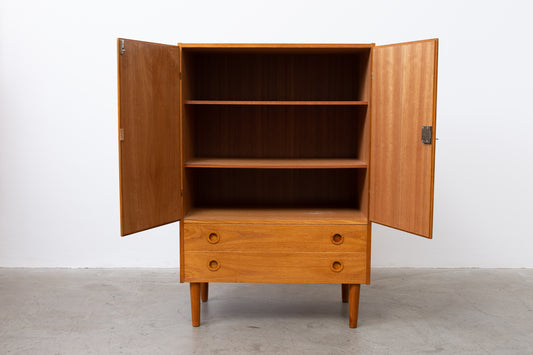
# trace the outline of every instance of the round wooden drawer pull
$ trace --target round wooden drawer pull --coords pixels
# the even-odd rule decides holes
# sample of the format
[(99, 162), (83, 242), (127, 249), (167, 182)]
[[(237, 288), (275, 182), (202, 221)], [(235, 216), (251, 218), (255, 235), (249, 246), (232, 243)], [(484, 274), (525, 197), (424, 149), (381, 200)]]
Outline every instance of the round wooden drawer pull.
[(219, 261), (215, 259), (213, 259), (208, 262), (208, 269), (211, 271), (217, 271), (220, 267), (221, 266)]
[(333, 261), (330, 266), (331, 270), (335, 272), (341, 272), (343, 270), (344, 266), (342, 262), (342, 261), (335, 260), (337, 261)]
[(337, 233), (331, 236), (331, 242), (336, 245), (339, 245), (343, 243), (344, 241), (344, 237), (340, 234)]
[(218, 234), (213, 232), (208, 235), (207, 239), (209, 243), (214, 244), (218, 243), (220, 240), (220, 238)]

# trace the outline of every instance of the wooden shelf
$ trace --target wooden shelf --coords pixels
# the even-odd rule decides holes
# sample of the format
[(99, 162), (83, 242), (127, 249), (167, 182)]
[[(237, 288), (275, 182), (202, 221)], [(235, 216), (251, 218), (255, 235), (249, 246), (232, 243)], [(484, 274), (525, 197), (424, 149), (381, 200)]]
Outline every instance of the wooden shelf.
[(264, 169), (342, 169), (367, 168), (367, 163), (357, 159), (263, 159), (259, 158), (255, 159), (236, 159), (214, 158), (196, 158), (185, 162), (184, 166), (190, 168), (241, 168)]
[(358, 209), (341, 208), (192, 208), (184, 219), (185, 223), (229, 223), (238, 224), (247, 223), (270, 224), (367, 224), (368, 220), (366, 216)]
[(358, 105), (363, 106), (368, 105), (368, 101), (330, 101), (326, 100), (312, 101), (280, 101), (256, 101), (222, 100), (184, 100), (185, 104), (190, 105), (311, 105), (311, 106), (315, 105), (326, 106), (330, 105), (337, 106), (343, 105), (348, 106), (356, 106)]

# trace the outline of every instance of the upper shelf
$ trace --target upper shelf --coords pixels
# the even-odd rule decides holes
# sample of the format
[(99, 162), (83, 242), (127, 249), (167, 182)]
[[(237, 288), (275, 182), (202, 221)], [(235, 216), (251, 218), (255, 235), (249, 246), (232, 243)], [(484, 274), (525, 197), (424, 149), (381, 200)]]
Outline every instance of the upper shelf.
[(337, 169), (366, 168), (368, 164), (358, 159), (264, 159), (260, 158), (254, 159), (241, 159), (209, 158), (194, 158), (185, 162), (184, 166), (191, 168), (241, 168), (264, 169)]
[(320, 105), (324, 106), (329, 105), (348, 105), (346, 106), (362, 105), (360, 106), (368, 105), (368, 101), (334, 101), (326, 100), (310, 101), (306, 100), (290, 101), (279, 100), (275, 101), (269, 101), (255, 100), (251, 101), (239, 100), (184, 100), (185, 104), (190, 105)]

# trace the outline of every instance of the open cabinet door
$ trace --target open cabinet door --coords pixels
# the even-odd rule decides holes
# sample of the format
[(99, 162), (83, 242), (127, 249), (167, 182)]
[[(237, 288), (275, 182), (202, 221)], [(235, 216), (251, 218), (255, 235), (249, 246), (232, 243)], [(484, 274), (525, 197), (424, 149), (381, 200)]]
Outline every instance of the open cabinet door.
[(438, 39), (429, 40), (375, 47), (373, 53), (372, 110), (371, 137), (370, 190), (370, 217), (371, 221), (425, 237), (432, 238), (434, 167), (435, 151), (436, 95)]
[(179, 102), (179, 47), (122, 39), (118, 39), (118, 83), (119, 105), (119, 145), (121, 224), (121, 235), (126, 235), (179, 220), (181, 216), (181, 188)]

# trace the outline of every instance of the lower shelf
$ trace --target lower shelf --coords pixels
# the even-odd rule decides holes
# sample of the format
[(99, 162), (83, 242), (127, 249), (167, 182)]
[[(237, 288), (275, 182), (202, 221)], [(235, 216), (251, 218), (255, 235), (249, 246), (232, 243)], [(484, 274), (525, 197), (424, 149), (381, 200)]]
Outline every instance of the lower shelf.
[(342, 253), (324, 252), (292, 252), (288, 253), (260, 252), (184, 252), (184, 282), (247, 282), (282, 283), (349, 283), (356, 284), (367, 283), (366, 252), (346, 252)]
[(185, 162), (184, 166), (190, 168), (245, 168), (268, 169), (336, 169), (359, 168), (366, 168), (367, 164), (361, 160), (355, 159), (268, 159), (244, 159), (210, 158), (195, 158)]
[(271, 224), (368, 224), (368, 219), (362, 211), (357, 209), (343, 208), (195, 208), (190, 210), (183, 220), (187, 223), (248, 223)]

